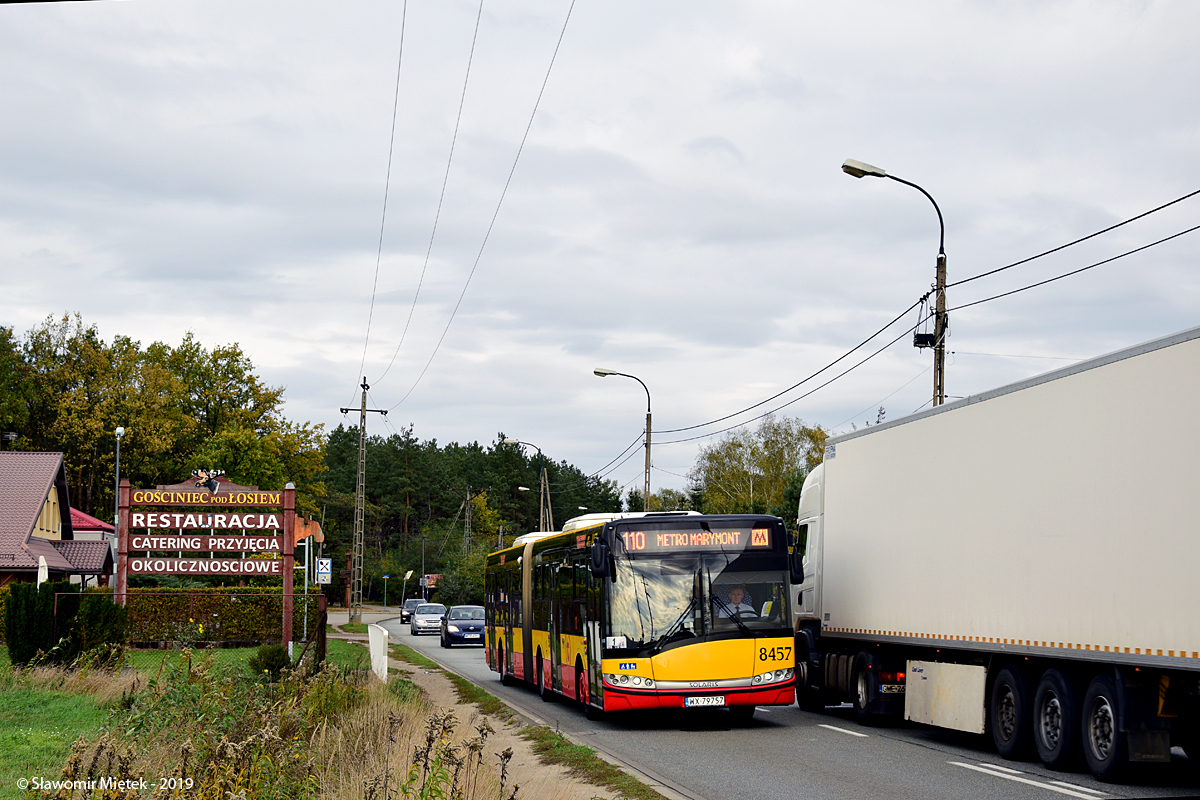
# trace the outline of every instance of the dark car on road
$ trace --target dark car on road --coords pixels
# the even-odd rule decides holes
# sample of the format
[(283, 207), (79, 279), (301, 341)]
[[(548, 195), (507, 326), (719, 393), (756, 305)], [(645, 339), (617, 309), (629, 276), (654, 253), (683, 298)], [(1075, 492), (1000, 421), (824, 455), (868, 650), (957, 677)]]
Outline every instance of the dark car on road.
[(482, 606), (470, 605), (452, 606), (441, 620), (441, 646), (445, 648), (451, 647), (455, 644), (472, 644), (483, 645), (484, 610)]
[(410, 622), (412, 613), (415, 608), (425, 602), (422, 598), (410, 598), (405, 600), (401, 608), (400, 614), (401, 622), (406, 623)]

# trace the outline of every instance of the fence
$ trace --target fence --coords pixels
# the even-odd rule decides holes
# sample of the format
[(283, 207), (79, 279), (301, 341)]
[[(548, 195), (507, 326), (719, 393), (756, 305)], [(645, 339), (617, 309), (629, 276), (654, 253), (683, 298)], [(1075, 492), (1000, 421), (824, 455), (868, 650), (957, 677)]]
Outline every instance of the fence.
[[(210, 590), (148, 590), (130, 589), (126, 601), (128, 620), (127, 639), (131, 646), (143, 648), (175, 648), (189, 646), (240, 647), (281, 640), (282, 605), (284, 597), (282, 592), (271, 592), (222, 589)], [(293, 594), (293, 641), (308, 641), (324, 628), (318, 621), (325, 606), (325, 596), (319, 593)]]

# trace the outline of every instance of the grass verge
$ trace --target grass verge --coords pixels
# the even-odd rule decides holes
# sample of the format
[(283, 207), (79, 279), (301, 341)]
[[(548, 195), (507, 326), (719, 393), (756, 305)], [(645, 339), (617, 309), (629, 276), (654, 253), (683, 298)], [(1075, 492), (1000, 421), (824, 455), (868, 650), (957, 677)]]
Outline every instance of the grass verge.
[(0, 691), (0, 755), (0, 797), (24, 797), (26, 793), (16, 790), (16, 779), (38, 776), (55, 779), (74, 742), (80, 736), (90, 737), (96, 734), (108, 717), (108, 709), (90, 696), (13, 686)]
[(326, 659), (328, 663), (336, 666), (358, 670), (365, 670), (370, 668), (370, 655), (368, 649), (360, 644), (329, 638), (326, 643)]
[(437, 663), (407, 645), (401, 644), (390, 644), (390, 651), (393, 657), (427, 670), (442, 672), (452, 684), (461, 702), (476, 705), (483, 714), (495, 717), (505, 722), (512, 722), (514, 715), (510, 708), (500, 700), (477, 685), (451, 672), (445, 670)]
[(629, 800), (667, 800), (664, 796), (620, 769), (598, 757), (592, 748), (572, 743), (546, 726), (524, 728), (520, 735), (531, 743), (534, 751), (543, 763), (565, 766), (572, 775), (593, 785), (608, 789)]

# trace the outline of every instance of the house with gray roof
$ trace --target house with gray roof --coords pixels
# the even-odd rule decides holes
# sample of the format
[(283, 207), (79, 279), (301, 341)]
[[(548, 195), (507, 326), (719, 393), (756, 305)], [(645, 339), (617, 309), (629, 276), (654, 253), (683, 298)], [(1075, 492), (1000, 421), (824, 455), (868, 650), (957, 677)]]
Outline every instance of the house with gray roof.
[(12, 582), (36, 581), (41, 558), (45, 560), (51, 580), (66, 580), (73, 576), (85, 577), (109, 575), (113, 570), (113, 557), (108, 542), (76, 540), (62, 454), (53, 452), (0, 451), (0, 587)]

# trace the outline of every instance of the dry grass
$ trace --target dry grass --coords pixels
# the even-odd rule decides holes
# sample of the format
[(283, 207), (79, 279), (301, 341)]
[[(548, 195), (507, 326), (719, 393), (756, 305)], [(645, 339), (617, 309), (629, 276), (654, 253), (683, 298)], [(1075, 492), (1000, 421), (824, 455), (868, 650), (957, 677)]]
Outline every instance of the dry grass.
[(14, 685), (18, 684), (28, 688), (91, 696), (98, 705), (105, 706), (118, 704), (145, 685), (145, 680), (132, 671), (78, 670), (68, 670), (57, 667), (41, 666), (20, 670), (14, 678)]
[[(386, 685), (361, 673), (327, 666), (315, 674), (288, 673), (276, 684), (263, 683), (235, 664), (221, 664), (185, 651), (177, 664), (162, 663), (156, 672), (115, 676), (46, 668), (21, 671), (21, 679), (40, 688), (109, 697), (115, 709), (106, 730), (93, 738), (75, 741), (60, 778), (82, 782), (98, 779), (175, 779), (176, 789), (162, 784), (152, 795), (155, 800), (180, 797), (202, 800), (236, 800), (240, 798), (328, 798), (332, 800), (391, 800), (395, 798), (462, 798), (466, 800), (514, 800), (517, 787), (507, 785), (506, 764), (512, 753), (488, 753), (489, 722), (476, 714), (464, 725), (450, 712), (432, 710), (421, 690), (401, 677)], [(114, 797), (118, 795), (81, 788), (54, 797)]]
[(517, 797), (515, 787), (508, 786), (504, 768), (511, 753), (489, 753), (487, 741), (493, 730), (486, 718), (475, 715), (464, 730), (452, 711), (441, 712), (430, 709), (423, 698), (417, 701), (400, 699), (377, 682), (371, 683), (371, 700), (350, 714), (336, 727), (322, 727), (312, 739), (313, 750), (327, 755), (316, 767), (321, 796), (330, 800), (372, 800), (396, 797), (460, 797), (475, 800), (500, 800)]

